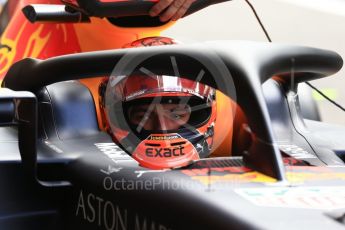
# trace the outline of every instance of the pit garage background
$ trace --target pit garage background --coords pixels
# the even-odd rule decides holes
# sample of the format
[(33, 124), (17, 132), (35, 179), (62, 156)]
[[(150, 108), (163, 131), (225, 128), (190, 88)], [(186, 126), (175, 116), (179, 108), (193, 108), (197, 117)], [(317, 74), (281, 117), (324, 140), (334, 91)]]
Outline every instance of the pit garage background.
[[(345, 60), (345, 0), (249, 0), (255, 8), (271, 38), (275, 42), (279, 42), (305, 45), (338, 51)], [(175, 23), (177, 24), (162, 34), (169, 36), (186, 43), (209, 40), (221, 40), (225, 39), (240, 40), (244, 40), (267, 41), (267, 40), (254, 15), (245, 0), (235, 0), (209, 7), (186, 18)], [(340, 72), (333, 76), (323, 79), (311, 82), (331, 98), (335, 100), (344, 107), (345, 103), (345, 67)], [(317, 92), (313, 92), (313, 97), (317, 100), (322, 120), (327, 122), (345, 125), (345, 113), (321, 97)]]

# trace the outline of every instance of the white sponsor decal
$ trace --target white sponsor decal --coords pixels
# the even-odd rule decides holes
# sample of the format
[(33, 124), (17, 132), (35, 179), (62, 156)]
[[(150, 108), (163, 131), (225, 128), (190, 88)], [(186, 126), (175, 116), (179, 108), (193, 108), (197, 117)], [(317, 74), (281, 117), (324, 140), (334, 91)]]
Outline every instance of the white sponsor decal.
[(169, 169), (165, 169), (161, 170), (141, 170), (135, 171), (135, 174), (137, 174), (137, 178), (140, 178), (143, 174), (148, 173), (159, 173), (169, 171)]
[(127, 160), (132, 158), (117, 145), (114, 143), (95, 143), (95, 146), (103, 153), (108, 157), (114, 162), (116, 163), (118, 159), (119, 160)]
[(300, 147), (295, 145), (289, 145), (279, 144), (278, 147), (284, 152), (292, 157), (296, 158), (297, 159), (304, 159), (317, 158), (316, 156), (312, 154)]
[(236, 193), (258, 206), (274, 207), (291, 208), (297, 208), (316, 209), (327, 210), (340, 209), (345, 208), (345, 186), (335, 186), (333, 187), (292, 187), (270, 188), (251, 188), (235, 189)]
[(80, 191), (76, 212), (76, 216), (81, 216), (85, 220), (91, 223), (96, 223), (98, 226), (103, 227), (108, 230), (112, 229), (113, 230), (117, 230), (119, 229), (126, 230), (128, 225), (128, 213), (126, 209), (123, 209), (113, 203), (113, 202), (106, 200), (91, 193), (86, 193), (84, 196), (83, 191)]
[(120, 172), (122, 168), (120, 168), (122, 167), (118, 168), (108, 165), (108, 168), (106, 169), (100, 169), (101, 172), (109, 176), (110, 175), (114, 173)]
[(81, 190), (79, 194), (75, 215), (90, 223), (97, 225), (99, 229), (114, 230), (125, 230), (129, 229), (142, 230), (172, 230), (166, 226), (144, 216), (142, 216), (135, 212), (130, 212), (130, 210), (121, 207), (112, 201), (103, 198), (92, 193), (88, 193)]

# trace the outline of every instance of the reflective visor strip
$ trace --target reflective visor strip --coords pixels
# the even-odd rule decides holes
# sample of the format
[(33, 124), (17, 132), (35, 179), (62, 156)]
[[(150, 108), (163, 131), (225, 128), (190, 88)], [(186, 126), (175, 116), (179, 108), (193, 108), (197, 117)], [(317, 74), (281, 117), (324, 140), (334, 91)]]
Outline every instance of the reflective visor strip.
[(214, 94), (214, 90), (210, 87), (202, 84), (198, 82), (178, 77), (163, 75), (162, 76), (158, 75), (133, 75), (132, 77), (122, 76), (114, 76), (110, 78), (109, 84), (112, 90), (117, 98), (117, 100), (126, 101), (132, 100), (138, 97), (143, 97), (147, 94), (152, 93), (172, 92), (181, 93), (188, 93), (196, 96), (203, 97), (210, 97), (211, 94)]

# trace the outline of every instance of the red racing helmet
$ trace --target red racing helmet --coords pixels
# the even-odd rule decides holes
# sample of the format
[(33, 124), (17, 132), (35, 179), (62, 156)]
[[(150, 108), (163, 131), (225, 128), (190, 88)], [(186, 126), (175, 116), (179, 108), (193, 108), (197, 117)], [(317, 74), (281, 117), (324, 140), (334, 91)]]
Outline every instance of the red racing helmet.
[[(147, 74), (142, 73), (128, 76), (113, 76), (104, 79), (100, 87), (100, 105), (104, 126), (113, 139), (118, 144), (144, 167), (155, 169), (176, 168), (186, 166), (195, 160), (209, 156), (213, 141), (216, 110), (215, 90), (204, 84), (175, 76)], [(174, 40), (164, 37), (151, 37), (135, 41), (125, 47), (134, 47), (175, 44)]]

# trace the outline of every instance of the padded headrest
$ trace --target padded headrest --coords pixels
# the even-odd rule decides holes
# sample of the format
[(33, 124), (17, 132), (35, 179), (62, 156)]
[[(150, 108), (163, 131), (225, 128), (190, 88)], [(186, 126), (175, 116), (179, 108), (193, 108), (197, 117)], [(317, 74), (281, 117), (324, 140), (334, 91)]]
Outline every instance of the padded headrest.
[(89, 89), (77, 81), (67, 81), (65, 82), (61, 82), (46, 86), (39, 94), (39, 112), (45, 134), (50, 138), (56, 137), (62, 140), (80, 138), (99, 133), (97, 118), (94, 101)]

